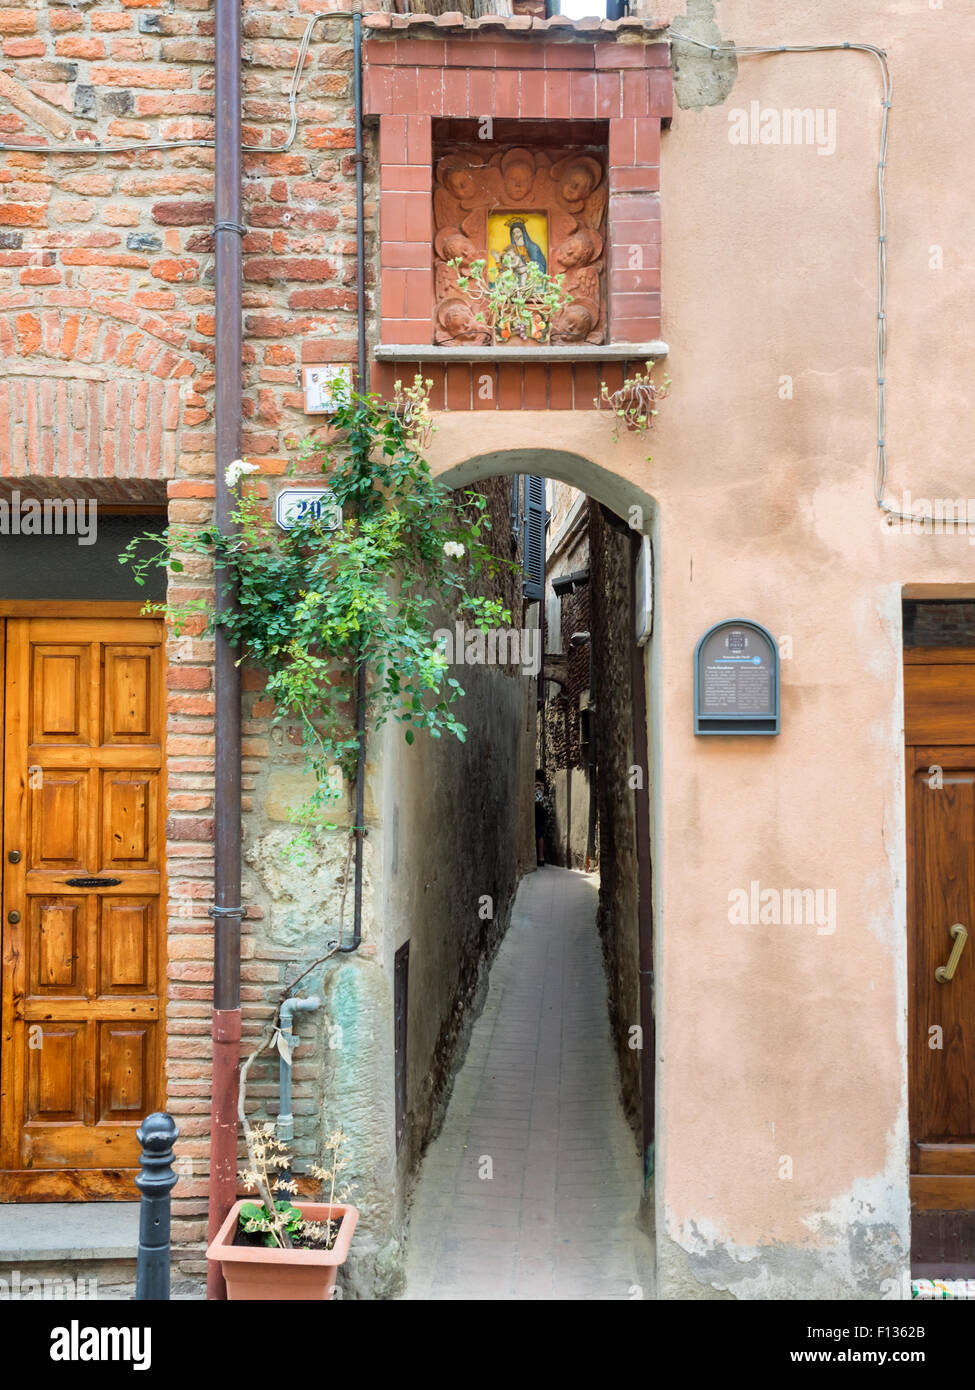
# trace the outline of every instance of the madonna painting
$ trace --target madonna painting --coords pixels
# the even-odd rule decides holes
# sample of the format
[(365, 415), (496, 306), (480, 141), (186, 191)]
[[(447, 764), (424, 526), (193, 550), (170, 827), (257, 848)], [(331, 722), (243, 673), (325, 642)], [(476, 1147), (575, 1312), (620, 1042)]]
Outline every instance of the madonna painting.
[(543, 274), (547, 272), (548, 231), (546, 214), (537, 212), (513, 214), (491, 214), (488, 219), (489, 279), (494, 279), (502, 268), (512, 270), (520, 281), (529, 274), (529, 267), (533, 265)]

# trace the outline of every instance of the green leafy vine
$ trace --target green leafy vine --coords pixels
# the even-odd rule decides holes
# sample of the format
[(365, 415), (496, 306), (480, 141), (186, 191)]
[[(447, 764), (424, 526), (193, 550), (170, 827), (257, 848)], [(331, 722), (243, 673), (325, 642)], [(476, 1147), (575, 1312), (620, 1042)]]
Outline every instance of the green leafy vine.
[(267, 672), (267, 698), (274, 702), (276, 720), (297, 719), (302, 729), (308, 768), (315, 774), (315, 791), (294, 818), (307, 829), (328, 823), (323, 813), (354, 776), (358, 746), (354, 715), (356, 673), (363, 664), (367, 680), (367, 732), (392, 721), (402, 724), (410, 744), (418, 731), (465, 740), (466, 729), (453, 708), (464, 693), (433, 636), (437, 609), (453, 612), (485, 630), (512, 620), (501, 600), (481, 594), (486, 581), (513, 565), (490, 550), (488, 500), (478, 492), (453, 493), (433, 476), (422, 451), (433, 430), (427, 406), (429, 385), (419, 377), (405, 390), (399, 382), (392, 402), (346, 388), (337, 396), (326, 439), (312, 438), (301, 444), (302, 482), (315, 462), (343, 514), (337, 530), (311, 513), (301, 517), (290, 530), (277, 529), (266, 503), (244, 479), (258, 467), (238, 459), (226, 471), (236, 499), (230, 528), (171, 526), (161, 535), (144, 535), (133, 540), (119, 558), (141, 586), (152, 566), (182, 573), (190, 556), (205, 556), (214, 563), (218, 583), (235, 595), (235, 605), (218, 612), (203, 599), (145, 606), (164, 615), (178, 633), (202, 613), (210, 632), (222, 626), (240, 658)]

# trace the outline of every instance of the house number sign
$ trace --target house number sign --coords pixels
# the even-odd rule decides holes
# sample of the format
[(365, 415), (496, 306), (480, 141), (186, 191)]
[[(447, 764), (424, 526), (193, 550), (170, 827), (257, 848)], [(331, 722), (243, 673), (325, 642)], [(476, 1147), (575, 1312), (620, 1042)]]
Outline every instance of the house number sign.
[(327, 488), (284, 488), (278, 492), (275, 504), (275, 520), (281, 529), (290, 530), (301, 520), (314, 520), (326, 530), (336, 530), (342, 525), (342, 511), (332, 491)]
[(697, 643), (694, 660), (695, 734), (749, 735), (778, 733), (780, 724), (779, 683), (779, 659), (777, 645), (771, 634), (759, 624), (749, 620), (732, 620), (719, 623), (707, 631)]

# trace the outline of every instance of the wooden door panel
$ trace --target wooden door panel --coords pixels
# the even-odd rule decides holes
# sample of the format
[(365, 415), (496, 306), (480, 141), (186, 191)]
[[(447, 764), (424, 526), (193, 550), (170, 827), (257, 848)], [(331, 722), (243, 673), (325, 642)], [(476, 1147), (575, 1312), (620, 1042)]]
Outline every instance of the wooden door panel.
[(100, 1121), (141, 1120), (147, 1112), (147, 1102), (154, 1088), (151, 1083), (152, 1061), (152, 1047), (155, 1037), (155, 1025), (144, 1023), (123, 1024), (112, 1021), (99, 1023), (99, 1091), (98, 1116)]
[(91, 727), (90, 684), (90, 647), (86, 644), (67, 646), (34, 646), (32, 652), (32, 710), (30, 738), (32, 744), (40, 745), (46, 742), (89, 744), (96, 741)]
[(59, 997), (67, 995), (82, 996), (85, 990), (84, 965), (86, 904), (83, 898), (65, 896), (55, 901), (35, 896), (29, 906), (30, 919), (26, 936), (28, 997), (39, 998), (48, 995)]
[(2, 1050), (0, 1068), (0, 1199), (72, 1200), (92, 1196), (133, 1197), (132, 1177), (139, 1153), (134, 1131), (146, 1114), (163, 1106), (161, 989), (165, 980), (162, 835), (165, 788), (164, 765), (163, 624), (155, 619), (8, 619), (4, 692), (4, 914), (20, 913), (19, 922), (3, 921)]
[(30, 864), (36, 868), (82, 871), (88, 854), (89, 812), (89, 792), (90, 778), (87, 772), (53, 771), (33, 763), (29, 778), (36, 784), (31, 790), (34, 794), (28, 798), (28, 836)]
[(971, 1145), (952, 1143), (939, 1144), (919, 1143), (915, 1146), (917, 1150), (917, 1170), (920, 1174), (933, 1175), (967, 1175), (975, 1173), (975, 1152)]
[(99, 996), (120, 994), (129, 996), (136, 993), (154, 995), (156, 990), (156, 969), (158, 952), (154, 949), (159, 935), (157, 899), (101, 898)]
[(157, 741), (159, 721), (158, 705), (160, 684), (158, 670), (160, 655), (159, 651), (147, 651), (144, 646), (108, 646), (105, 651), (104, 712), (103, 743), (109, 745), (152, 744)]
[(965, 768), (957, 755), (950, 776), (940, 775), (924, 763), (912, 771), (912, 816), (915, 862), (920, 868), (915, 886), (913, 948), (911, 1134), (915, 1144), (954, 1141), (975, 1145), (975, 969), (966, 948), (952, 981), (940, 984), (934, 972), (948, 960), (953, 944), (950, 927), (959, 921), (975, 933), (975, 752), (972, 748)]
[(84, 1103), (87, 1025), (82, 1022), (68, 1023), (62, 1022), (47, 1024), (38, 1038), (39, 1046), (28, 1046), (27, 1121), (47, 1124), (82, 1123), (84, 1115)]
[(975, 664), (950, 661), (950, 650), (946, 650), (944, 664), (906, 664), (904, 670), (905, 692), (905, 740), (908, 745), (941, 744), (958, 746), (975, 744)]
[(158, 773), (125, 770), (102, 772), (102, 842), (99, 866), (105, 871), (123, 868), (154, 869), (157, 864), (158, 838), (157, 830), (158, 788)]
[(954, 942), (950, 928), (959, 921), (975, 937), (975, 649), (905, 652), (905, 724), (907, 793), (909, 1018), (909, 1100), (911, 1147), (912, 1249), (915, 1272), (974, 1272), (971, 1241), (975, 1231), (975, 961), (970, 943), (963, 952), (952, 981), (940, 982), (934, 972), (947, 963)]

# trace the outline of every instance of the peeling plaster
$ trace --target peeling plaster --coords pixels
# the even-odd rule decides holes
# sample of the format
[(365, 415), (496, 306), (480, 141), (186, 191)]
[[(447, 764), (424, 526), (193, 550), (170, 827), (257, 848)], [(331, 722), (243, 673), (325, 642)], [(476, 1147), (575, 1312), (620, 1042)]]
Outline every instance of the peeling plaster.
[[(672, 41), (672, 55), (674, 78), (674, 91), (679, 108), (692, 110), (722, 104), (730, 94), (738, 74), (738, 63), (734, 56), (718, 57), (674, 37)], [(715, 0), (688, 0), (687, 13), (675, 17), (672, 27), (675, 31), (711, 44), (720, 45), (726, 42), (720, 31), (715, 14)]]

